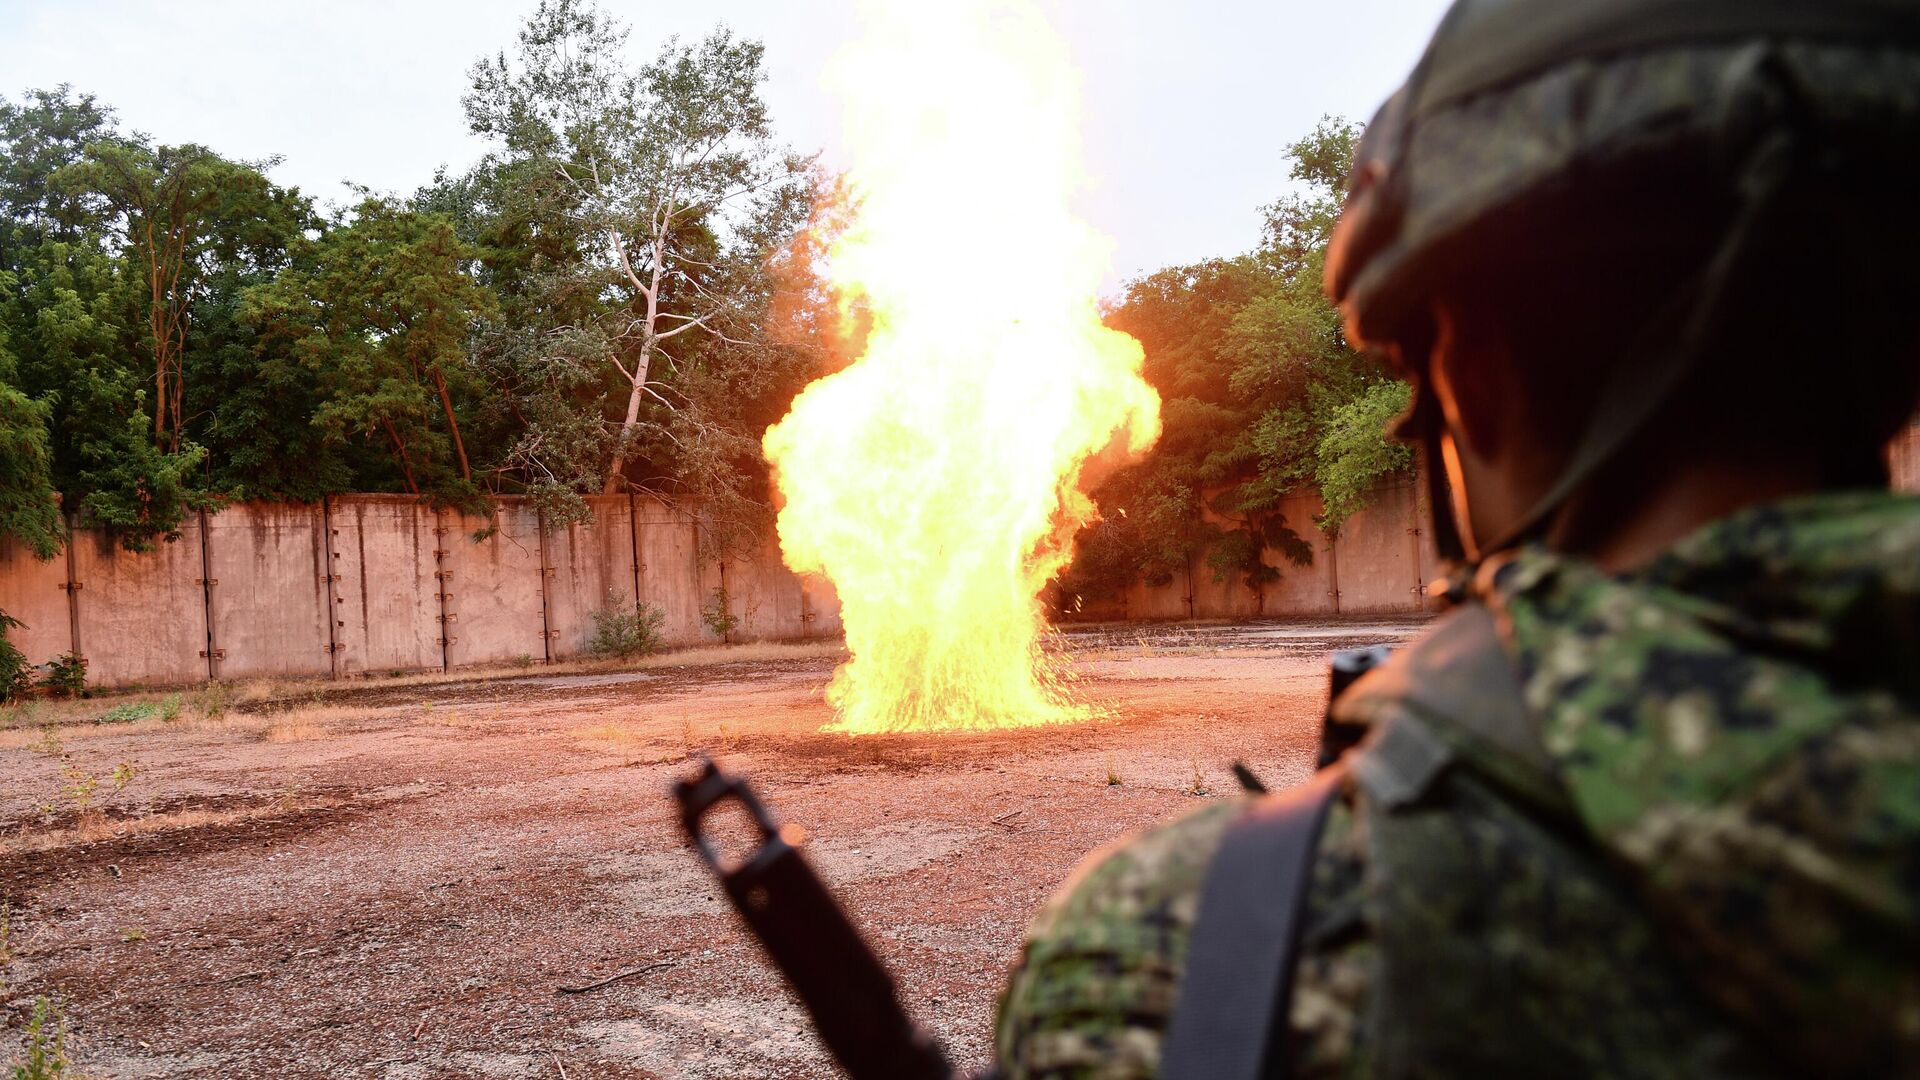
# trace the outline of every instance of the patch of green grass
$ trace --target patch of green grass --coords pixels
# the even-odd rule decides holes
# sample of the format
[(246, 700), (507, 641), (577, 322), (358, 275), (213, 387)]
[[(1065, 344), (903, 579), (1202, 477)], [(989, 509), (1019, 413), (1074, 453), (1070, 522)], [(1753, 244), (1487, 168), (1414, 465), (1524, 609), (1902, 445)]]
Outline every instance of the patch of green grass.
[(114, 724), (129, 723), (161, 715), (161, 704), (154, 702), (130, 702), (113, 707), (95, 719), (96, 724)]
[(24, 1043), (25, 1057), (13, 1065), (10, 1080), (75, 1080), (75, 1074), (71, 1073), (72, 1063), (66, 1051), (67, 1028), (62, 1008), (45, 995), (36, 998), (26, 1032)]

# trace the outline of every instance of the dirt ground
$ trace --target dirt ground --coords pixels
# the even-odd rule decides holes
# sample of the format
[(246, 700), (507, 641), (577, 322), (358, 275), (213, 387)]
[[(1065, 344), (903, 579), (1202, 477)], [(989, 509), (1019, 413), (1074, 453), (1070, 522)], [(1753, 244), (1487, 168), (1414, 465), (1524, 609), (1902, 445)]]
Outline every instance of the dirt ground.
[(37, 995), (63, 1001), (75, 1063), (87, 1078), (810, 1077), (834, 1074), (799, 1013), (681, 839), (667, 790), (703, 749), (749, 775), (781, 817), (806, 827), (809, 854), (897, 974), (908, 1006), (962, 1064), (985, 1062), (995, 995), (1030, 917), (1088, 851), (1237, 789), (1227, 767), (1237, 757), (1277, 787), (1307, 775), (1331, 649), (1406, 638), (1416, 625), (1347, 623), (1079, 633), (1069, 640), (1085, 693), (1113, 718), (1077, 726), (982, 734), (856, 738), (823, 734), (822, 690), (840, 654), (830, 646), (748, 647), (710, 664), (383, 687), (296, 687), (239, 707), (192, 693), (130, 722), (0, 730), (0, 891), (11, 932), (0, 940), (0, 1008), (11, 1055)]

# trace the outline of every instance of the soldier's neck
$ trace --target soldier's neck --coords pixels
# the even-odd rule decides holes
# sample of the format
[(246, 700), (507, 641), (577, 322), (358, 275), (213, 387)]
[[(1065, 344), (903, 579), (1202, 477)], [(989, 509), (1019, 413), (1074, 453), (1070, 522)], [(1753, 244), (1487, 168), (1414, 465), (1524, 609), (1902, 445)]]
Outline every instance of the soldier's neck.
[(1713, 458), (1659, 463), (1644, 460), (1636, 468), (1614, 470), (1607, 479), (1571, 501), (1558, 513), (1546, 537), (1550, 547), (1584, 556), (1612, 574), (1638, 569), (1701, 527), (1747, 507), (1819, 490), (1823, 486), (1818, 468), (1810, 463), (1743, 461)]

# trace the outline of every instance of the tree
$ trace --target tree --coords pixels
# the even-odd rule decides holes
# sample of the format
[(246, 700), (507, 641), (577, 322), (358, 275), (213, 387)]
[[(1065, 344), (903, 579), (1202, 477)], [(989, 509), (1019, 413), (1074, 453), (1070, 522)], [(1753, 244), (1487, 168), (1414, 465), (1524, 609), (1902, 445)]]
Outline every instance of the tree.
[(256, 166), (229, 161), (199, 145), (150, 147), (136, 140), (114, 137), (88, 143), (82, 160), (66, 167), (53, 177), (54, 184), (70, 193), (99, 195), (116, 212), (129, 254), (137, 261), (146, 292), (146, 341), (154, 375), (153, 420), (155, 444), (170, 452), (182, 449), (184, 427), (184, 370), (190, 313), (209, 253), (232, 257), (234, 252), (209, 252), (209, 239), (242, 236), (241, 223), (264, 222), (266, 209), (274, 200), (274, 188)]
[(1081, 535), (1076, 561), (1059, 584), (1068, 597), (1110, 595), (1138, 580), (1160, 585), (1204, 563), (1218, 581), (1237, 579), (1263, 604), (1263, 588), (1283, 573), (1272, 560), (1306, 566), (1314, 552), (1280, 508), (1288, 495), (1313, 486), (1324, 496), (1319, 528), (1334, 533), (1383, 477), (1410, 464), (1409, 451), (1387, 441), (1386, 424), (1406, 400), (1407, 388), (1345, 342), (1338, 313), (1321, 293), (1321, 269), (1360, 129), (1331, 118), (1289, 148), (1296, 191), (1266, 207), (1262, 244), (1248, 255), (1163, 270), (1131, 283), (1108, 322), (1140, 340), (1146, 352), (1144, 375), (1163, 397), (1163, 437), (1144, 461), (1118, 471), (1093, 493), (1104, 520)]
[(59, 498), (52, 481), (52, 458), (49, 428), (53, 410), (47, 402), (33, 400), (11, 384), (15, 376), (13, 359), (0, 337), (0, 536), (12, 537), (41, 559), (49, 559), (59, 552), (64, 536), (59, 510)]
[[(504, 343), (536, 354), (556, 372), (533, 383), (574, 395), (601, 379), (588, 366), (610, 368), (625, 404), (598, 439), (571, 422), (553, 427), (532, 418), (515, 454), (531, 471), (549, 473), (557, 484), (578, 485), (582, 452), (599, 460), (603, 491), (678, 483), (704, 464), (740, 451), (724, 424), (687, 391), (702, 350), (718, 345), (753, 349), (769, 243), (783, 243), (804, 213), (806, 163), (782, 151), (773, 141), (759, 88), (764, 79), (762, 46), (719, 30), (692, 46), (671, 39), (651, 62), (630, 70), (622, 54), (627, 32), (598, 8), (581, 0), (543, 0), (521, 31), (513, 59), (502, 53), (475, 66), (465, 103), (472, 130), (499, 145), (484, 169), (494, 178), (529, 185), (529, 192), (494, 199), (496, 211), (523, 217), (550, 252), (519, 283), (545, 297), (539, 306), (559, 316), (538, 339)], [(523, 356), (508, 362), (518, 369), (536, 367)], [(684, 467), (658, 468), (662, 454)]]
[(268, 347), (284, 343), (297, 360), (318, 375), (319, 401), (311, 421), (334, 442), (355, 436), (385, 442), (410, 494), (427, 493), (451, 502), (472, 501), (478, 494), (460, 423), (461, 402), (483, 389), (468, 359), (473, 324), (493, 311), (491, 298), (467, 273), (475, 252), (458, 237), (452, 221), (370, 197), (316, 243), (310, 266), (297, 265), (247, 294), (247, 319)]

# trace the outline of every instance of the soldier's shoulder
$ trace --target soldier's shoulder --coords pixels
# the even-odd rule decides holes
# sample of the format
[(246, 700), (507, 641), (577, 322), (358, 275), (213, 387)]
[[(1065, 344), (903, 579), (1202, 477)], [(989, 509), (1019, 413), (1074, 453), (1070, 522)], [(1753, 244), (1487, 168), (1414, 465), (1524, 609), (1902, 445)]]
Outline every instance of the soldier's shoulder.
[(1135, 834), (1091, 855), (1076, 869), (1047, 906), (1035, 926), (1035, 937), (1062, 924), (1084, 925), (1115, 921), (1127, 922), (1142, 914), (1165, 910), (1189, 922), (1207, 868), (1237, 810), (1245, 808), (1245, 799), (1217, 800), (1173, 820)]
[(1002, 1000), (996, 1041), (1000, 1066), (1008, 1077), (1150, 1077), (1157, 1068), (1160, 1039), (1174, 1004), (1180, 972), (1208, 866), (1245, 799), (1219, 800), (1166, 824), (1138, 833), (1087, 858), (1045, 907), (1029, 932), (1019, 964)]

